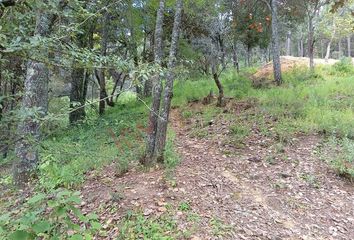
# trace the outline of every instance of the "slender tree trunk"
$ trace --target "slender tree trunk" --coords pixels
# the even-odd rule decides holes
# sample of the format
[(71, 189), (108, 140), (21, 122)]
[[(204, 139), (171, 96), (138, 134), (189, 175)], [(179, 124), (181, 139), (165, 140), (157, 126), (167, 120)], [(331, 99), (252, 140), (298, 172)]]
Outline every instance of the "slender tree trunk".
[(225, 105), (224, 98), (224, 90), (220, 80), (219, 77), (217, 69), (217, 65), (216, 61), (212, 61), (214, 62), (212, 65), (212, 72), (213, 78), (218, 88), (219, 93), (218, 96), (217, 106), (219, 107), (223, 107)]
[(233, 47), (233, 65), (234, 67), (237, 71), (238, 74), (240, 70), (239, 65), (238, 57), (237, 48), (237, 42), (238, 41), (234, 40)]
[(351, 36), (348, 36), (347, 39), (347, 49), (348, 57), (351, 58)]
[[(162, 90), (162, 84), (159, 73), (153, 77), (153, 94), (152, 92), (153, 97), (152, 104), (149, 116), (148, 130), (147, 135), (147, 140), (146, 145), (145, 156), (142, 160), (142, 164), (147, 165), (151, 164), (154, 160), (154, 156), (156, 140), (157, 128), (159, 116), (160, 105)], [(159, 7), (157, 13), (156, 25), (155, 30), (155, 41), (154, 49), (155, 57), (154, 61), (156, 65), (162, 65), (163, 53), (163, 48), (162, 44), (163, 36), (163, 25), (165, 4), (165, 0), (160, 0)]]
[(221, 63), (224, 69), (225, 67), (226, 69), (226, 60), (225, 62), (226, 55), (225, 51), (224, 40), (222, 38), (220, 33), (219, 33), (217, 38), (218, 40), (219, 46), (221, 54)]
[[(19, 186), (22, 186), (28, 182), (32, 171), (37, 168), (39, 159), (38, 152), (38, 146), (40, 139), (40, 122), (31, 114), (18, 126), (18, 135), (21, 139), (16, 143), (15, 151), (18, 161), (15, 161), (13, 169), (13, 175), (14, 183)], [(39, 110), (40, 116), (46, 115), (48, 108), (48, 90), (49, 72), (48, 68), (45, 64), (30, 60), (27, 64), (27, 71), (25, 79), (24, 94), (22, 101), (22, 110), (28, 113)], [(37, 14), (36, 25), (34, 35), (45, 37), (49, 37), (54, 20), (54, 15), (39, 11)], [(44, 56), (47, 53), (43, 52)]]
[(71, 82), (70, 101), (70, 106), (71, 110), (69, 116), (69, 120), (71, 124), (75, 124), (83, 120), (84, 120), (85, 116), (86, 116), (84, 107), (86, 98), (87, 80), (85, 76), (85, 69), (83, 68), (76, 68), (72, 70), (71, 76), (72, 80)]
[[(71, 81), (70, 102), (70, 106), (71, 110), (69, 114), (69, 120), (70, 124), (75, 124), (80, 122), (84, 120), (86, 115), (85, 112), (85, 106), (89, 77), (88, 73), (83, 67), (75, 66), (79, 64), (78, 62), (74, 62), (74, 67), (71, 73)], [(89, 33), (83, 34), (77, 34), (77, 47), (82, 48), (89, 46), (92, 50), (93, 46), (93, 32), (94, 30), (92, 26), (88, 32)], [(87, 34), (88, 36), (88, 40), (86, 40)]]
[(338, 44), (338, 58), (341, 58), (343, 56), (343, 52), (341, 39), (339, 39)]
[(314, 42), (315, 44), (314, 37), (314, 31), (313, 20), (313, 16), (309, 16), (308, 31), (308, 50), (309, 62), (309, 66), (311, 71), (314, 71)]
[(287, 56), (291, 56), (291, 46), (292, 48), (291, 43), (291, 31), (288, 31), (287, 35), (286, 50), (286, 54)]
[(332, 39), (328, 42), (328, 43), (326, 51), (325, 60), (327, 63), (330, 56), (331, 49)]
[(181, 19), (183, 6), (183, 0), (177, 0), (176, 6), (174, 23), (173, 27), (171, 43), (169, 55), (168, 65), (168, 69), (166, 85), (164, 90), (164, 94), (160, 114), (161, 117), (158, 120), (158, 121), (155, 150), (155, 155), (161, 163), (164, 159), (164, 152), (166, 144), (167, 134), (167, 130), (171, 105), (171, 101), (173, 96), (173, 87), (175, 75), (174, 71), (175, 71), (178, 43), (180, 32)]
[[(105, 70), (103, 69), (99, 69), (101, 70), (97, 70), (97, 75), (100, 87), (100, 91), (99, 96), (100, 100), (99, 105), (99, 114), (102, 115), (104, 114), (106, 105), (106, 100), (108, 104), (109, 103), (109, 99), (107, 98), (106, 83)], [(109, 13), (106, 11), (104, 14), (102, 22), (102, 30), (101, 35), (102, 33), (101, 46), (101, 56), (105, 57), (107, 54), (108, 34)]]
[(301, 57), (301, 47), (300, 43), (301, 45), (300, 40), (298, 40), (297, 45), (297, 54), (298, 52), (297, 56), (300, 57)]
[(247, 67), (251, 67), (251, 49), (252, 51), (251, 47), (247, 46), (247, 60), (246, 58)]
[(325, 40), (321, 39), (320, 44), (321, 58), (323, 59), (325, 57), (324, 50), (324, 41)]
[(273, 0), (271, 1), (272, 11), (272, 41), (273, 57), (273, 61), (274, 79), (277, 85), (281, 85), (282, 81), (281, 67), (280, 54), (279, 45), (278, 26), (278, 17), (277, 12), (278, 4), (277, 0)]

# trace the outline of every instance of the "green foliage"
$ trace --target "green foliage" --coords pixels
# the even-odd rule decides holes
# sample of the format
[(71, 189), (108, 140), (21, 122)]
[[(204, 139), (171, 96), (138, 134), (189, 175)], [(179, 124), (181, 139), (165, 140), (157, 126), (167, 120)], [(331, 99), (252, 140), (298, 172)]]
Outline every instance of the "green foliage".
[(175, 136), (174, 132), (172, 130), (168, 130), (168, 135), (165, 150), (164, 155), (165, 159), (164, 160), (164, 164), (167, 169), (168, 170), (172, 170), (180, 163), (181, 159), (176, 150), (174, 146)]
[(30, 198), (23, 204), (19, 206), (11, 206), (8, 212), (0, 216), (0, 238), (17, 240), (24, 239), (72, 239), (92, 239), (101, 228), (97, 215), (93, 214), (83, 215), (76, 206), (81, 203), (80, 193), (69, 191), (65, 189), (59, 189), (49, 194), (38, 193)]
[(348, 138), (340, 139), (335, 137), (331, 137), (327, 143), (323, 147), (323, 156), (326, 161), (336, 170), (338, 174), (349, 178), (350, 179), (354, 179), (354, 141)]
[(351, 58), (345, 57), (347, 58), (343, 58), (338, 62), (333, 65), (333, 69), (336, 73), (343, 74), (353, 74), (354, 72), (354, 64)]
[(101, 168), (110, 163), (114, 162), (117, 167), (117, 175), (125, 172), (130, 164), (140, 158), (143, 150), (143, 140), (147, 114), (147, 110), (144, 106), (132, 99), (128, 95), (122, 99), (125, 100), (115, 108), (109, 110), (103, 118), (92, 117), (88, 116), (86, 122), (76, 127), (71, 127), (64, 131), (52, 133), (42, 144), (41, 151), (41, 161), (39, 169), (39, 183), (46, 189), (54, 189), (58, 187), (65, 187), (69, 188), (77, 186), (85, 180), (84, 176), (87, 171), (94, 169)]
[(154, 217), (148, 218), (139, 213), (128, 213), (125, 219), (121, 224), (120, 229), (120, 234), (118, 238), (120, 240), (133, 240), (137, 239), (156, 240), (170, 240), (177, 239), (177, 235), (179, 234), (176, 221), (171, 214), (164, 214), (159, 217)]
[(210, 221), (210, 224), (212, 228), (213, 234), (215, 236), (220, 237), (224, 237), (228, 235), (231, 230), (232, 232), (232, 228), (231, 226), (226, 224), (225, 222), (218, 218), (213, 217)]

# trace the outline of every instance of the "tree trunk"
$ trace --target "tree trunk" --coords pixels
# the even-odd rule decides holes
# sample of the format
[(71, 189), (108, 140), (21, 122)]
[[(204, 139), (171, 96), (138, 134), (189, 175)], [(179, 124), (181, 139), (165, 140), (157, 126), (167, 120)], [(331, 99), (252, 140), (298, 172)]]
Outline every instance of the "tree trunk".
[[(154, 160), (154, 156), (156, 140), (157, 128), (159, 115), (161, 96), (162, 88), (162, 84), (159, 73), (153, 77), (153, 91), (152, 95), (153, 95), (152, 105), (150, 110), (148, 126), (147, 139), (146, 145), (145, 156), (142, 160), (142, 164), (146, 165), (150, 165)], [(163, 25), (165, 4), (165, 0), (160, 0), (159, 7), (157, 13), (155, 32), (154, 51), (155, 57), (154, 61), (156, 65), (162, 65), (163, 51), (162, 41), (163, 39)]]
[[(105, 70), (103, 69), (98, 69), (96, 75), (98, 79), (100, 88), (99, 99), (100, 97), (99, 108), (99, 114), (102, 115), (104, 114), (106, 105), (106, 100), (109, 105), (109, 99), (107, 98), (106, 83)], [(109, 13), (105, 11), (102, 22), (102, 30), (101, 35), (102, 33), (101, 46), (101, 56), (104, 57), (107, 55), (108, 34)]]
[(325, 60), (327, 63), (330, 56), (331, 49), (332, 39), (328, 42), (325, 58)]
[(70, 108), (72, 109), (69, 114), (69, 121), (71, 124), (75, 124), (85, 119), (85, 109), (84, 107), (86, 99), (87, 83), (89, 81), (87, 81), (84, 68), (76, 68), (72, 70), (71, 76), (72, 80), (71, 82), (70, 103)]
[(286, 54), (287, 56), (291, 56), (291, 31), (288, 31), (287, 35), (286, 50)]
[(351, 58), (351, 36), (348, 36), (347, 39), (347, 49), (348, 57)]
[(278, 4), (277, 0), (273, 0), (271, 1), (272, 11), (272, 41), (273, 59), (273, 63), (274, 79), (277, 85), (281, 85), (282, 81), (281, 67), (280, 54), (279, 45), (278, 26), (278, 21), (277, 10)]
[(224, 90), (220, 80), (219, 77), (217, 69), (217, 64), (215, 60), (214, 59), (212, 66), (212, 72), (213, 78), (218, 88), (219, 93), (218, 96), (217, 106), (219, 107), (223, 107), (225, 105), (224, 98)]
[(246, 58), (247, 67), (251, 67), (251, 50), (252, 50), (250, 46), (247, 46), (247, 60)]
[(321, 39), (320, 44), (320, 50), (322, 52), (320, 52), (322, 60), (325, 56), (324, 51), (324, 41), (325, 40)]
[(341, 39), (339, 39), (338, 44), (338, 58), (340, 59), (343, 55), (342, 50), (343, 52), (342, 48), (342, 44)]
[(233, 47), (233, 65), (234, 67), (237, 71), (238, 74), (240, 70), (239, 65), (238, 57), (237, 48), (237, 42), (238, 41), (234, 40)]
[(300, 40), (298, 40), (297, 45), (297, 51), (298, 55), (297, 53), (298, 57), (301, 57), (301, 45)]
[(309, 66), (311, 71), (314, 71), (314, 42), (315, 44), (314, 37), (314, 31), (313, 20), (313, 16), (309, 16), (308, 31), (308, 50), (309, 62)]
[[(39, 161), (38, 150), (38, 146), (40, 139), (40, 123), (33, 114), (28, 114), (30, 115), (19, 124), (18, 131), (18, 135), (21, 139), (16, 143), (15, 151), (18, 161), (15, 161), (13, 169), (13, 178), (15, 185), (22, 186), (28, 182), (32, 171), (36, 169)], [(30, 60), (27, 64), (27, 69), (24, 87), (24, 95), (22, 101), (22, 111), (29, 113), (35, 111), (39, 111), (39, 115), (42, 116), (46, 115), (48, 108), (48, 92), (49, 70), (45, 64)], [(42, 37), (46, 37), (50, 35), (51, 30), (54, 20), (54, 15), (40, 11), (37, 13), (36, 26), (34, 34)], [(44, 55), (48, 53), (43, 52)]]
[(176, 61), (177, 53), (178, 43), (180, 32), (181, 19), (183, 6), (183, 0), (177, 0), (175, 16), (172, 35), (168, 64), (168, 70), (166, 84), (165, 86), (163, 100), (161, 108), (160, 115), (161, 116), (158, 121), (155, 150), (155, 155), (160, 162), (164, 161), (164, 152), (166, 144), (167, 134), (167, 129), (170, 111), (172, 96), (173, 98), (173, 87), (175, 75), (174, 71)]
[[(83, 67), (77, 66), (78, 62), (73, 62), (74, 67), (71, 73), (71, 81), (70, 102), (70, 106), (71, 110), (69, 114), (69, 120), (70, 124), (75, 124), (80, 122), (84, 120), (86, 115), (85, 112), (85, 104), (86, 100), (89, 77), (88, 78), (88, 73)], [(93, 46), (93, 33), (94, 29), (91, 27), (87, 34), (83, 34), (77, 34), (76, 39), (77, 47), (82, 48), (89, 46), (92, 50)], [(85, 40), (88, 34), (88, 41)]]

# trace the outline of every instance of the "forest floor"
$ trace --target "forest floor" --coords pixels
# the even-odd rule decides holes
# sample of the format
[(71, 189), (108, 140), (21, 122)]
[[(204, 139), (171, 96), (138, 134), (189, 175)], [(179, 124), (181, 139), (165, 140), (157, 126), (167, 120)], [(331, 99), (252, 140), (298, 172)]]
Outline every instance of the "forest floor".
[[(172, 171), (158, 167), (145, 171), (134, 169), (118, 177), (112, 167), (106, 167), (104, 171), (96, 171), (88, 173), (86, 182), (81, 189), (83, 200), (81, 207), (84, 213), (95, 211), (100, 217), (105, 232), (101, 239), (138, 239), (152, 230), (150, 239), (253, 239), (317, 239), (354, 239), (354, 187), (352, 183), (336, 174), (323, 160), (319, 153), (323, 138), (317, 134), (310, 135), (298, 134), (282, 143), (277, 138), (267, 136), (256, 122), (252, 123), (250, 133), (235, 145), (230, 130), (231, 119), (236, 116), (252, 116), (256, 111), (252, 104), (241, 102), (229, 102), (227, 107), (219, 114), (203, 122), (202, 117), (205, 106), (198, 102), (189, 104), (193, 112), (188, 117), (184, 116), (181, 109), (174, 109), (172, 113), (171, 125), (176, 134), (175, 145), (182, 162)], [(267, 119), (266, 124), (267, 131), (272, 131), (273, 119)], [(138, 211), (141, 217), (134, 215)], [(128, 221), (135, 216), (134, 221)]]

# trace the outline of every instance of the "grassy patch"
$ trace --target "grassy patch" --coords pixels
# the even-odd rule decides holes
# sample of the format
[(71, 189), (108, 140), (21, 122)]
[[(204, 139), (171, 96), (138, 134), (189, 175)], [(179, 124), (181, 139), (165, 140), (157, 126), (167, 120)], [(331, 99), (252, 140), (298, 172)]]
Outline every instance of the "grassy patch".
[(73, 127), (59, 133), (53, 134), (42, 143), (40, 154), (41, 155), (40, 174), (39, 180), (41, 185), (47, 189), (53, 189), (59, 187), (71, 188), (83, 182), (85, 173), (90, 170), (100, 168), (110, 163), (114, 162), (116, 165), (117, 174), (125, 172), (130, 164), (135, 162), (139, 159), (143, 149), (143, 145), (144, 127), (146, 123), (147, 111), (144, 106), (137, 102), (133, 101), (127, 101), (111, 109), (107, 109), (106, 115), (101, 118), (88, 117), (86, 122), (76, 127)]

